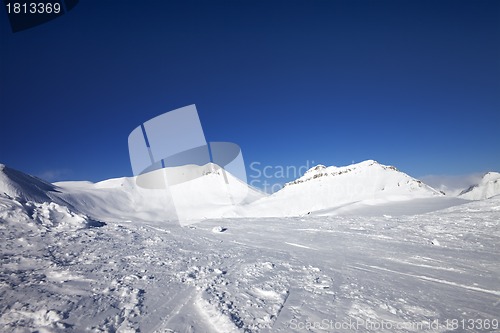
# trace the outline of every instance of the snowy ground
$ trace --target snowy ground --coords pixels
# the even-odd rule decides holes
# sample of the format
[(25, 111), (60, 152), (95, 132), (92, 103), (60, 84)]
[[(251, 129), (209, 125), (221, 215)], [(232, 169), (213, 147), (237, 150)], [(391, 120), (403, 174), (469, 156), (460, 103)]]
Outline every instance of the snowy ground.
[(3, 332), (82, 332), (273, 332), (430, 331), (434, 332), (469, 331), (499, 331), (500, 309), (500, 198), (464, 204), (427, 214), (406, 216), (345, 216), (214, 220), (183, 228), (175, 224), (153, 224), (129, 222), (100, 224), (56, 205), (22, 203), (0, 196), (0, 237), (1, 259), (0, 288), (0, 326)]

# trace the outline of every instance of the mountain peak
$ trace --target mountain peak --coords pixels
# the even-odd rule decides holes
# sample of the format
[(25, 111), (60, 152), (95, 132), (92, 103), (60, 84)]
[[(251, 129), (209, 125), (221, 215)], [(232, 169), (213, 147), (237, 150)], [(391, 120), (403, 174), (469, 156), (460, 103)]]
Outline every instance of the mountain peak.
[(370, 159), (368, 160), (367, 160), (357, 163), (351, 164), (354, 165), (365, 166), (380, 165), (380, 163), (374, 160)]
[(481, 183), (486, 183), (491, 181), (495, 181), (499, 179), (500, 179), (500, 173), (498, 172), (486, 172), (482, 178)]
[(481, 200), (493, 197), (493, 196), (500, 195), (500, 172), (488, 172), (484, 174), (481, 180), (478, 184), (473, 185), (468, 188), (460, 193), (459, 196), (462, 198), (470, 200)]
[(321, 164), (317, 165), (316, 166), (311, 168), (305, 172), (306, 173), (304, 174), (311, 173), (319, 171), (326, 169), (326, 166)]

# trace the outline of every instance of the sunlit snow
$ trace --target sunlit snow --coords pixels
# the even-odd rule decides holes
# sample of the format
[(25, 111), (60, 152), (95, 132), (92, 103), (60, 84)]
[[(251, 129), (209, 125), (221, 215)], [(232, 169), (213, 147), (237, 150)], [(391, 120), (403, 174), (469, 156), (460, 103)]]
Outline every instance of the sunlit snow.
[[(486, 331), (497, 330), (500, 310), (500, 199), (498, 195), (478, 201), (448, 198), (408, 176), (373, 164), (375, 180), (363, 179), (370, 184), (355, 201), (328, 208), (329, 201), (318, 197), (319, 207), (305, 212), (292, 188), (302, 186), (302, 182), (288, 185), (282, 193), (295, 206), (279, 215), (281, 202), (254, 190), (254, 202), (230, 211), (221, 209), (216, 212), (224, 215), (185, 227), (168, 220), (168, 203), (154, 194), (137, 190), (131, 178), (118, 179), (96, 184), (80, 182), (52, 185), (5, 167), (0, 170), (0, 233), (1, 240), (0, 325), (6, 332), (283, 332), (349, 332), (353, 331), (418, 332), (475, 331), (480, 329), (460, 329), (469, 320), (490, 325)], [(326, 175), (311, 179), (332, 191)], [(314, 195), (311, 184), (303, 188), (309, 196)], [(359, 169), (361, 176), (369, 171)]]

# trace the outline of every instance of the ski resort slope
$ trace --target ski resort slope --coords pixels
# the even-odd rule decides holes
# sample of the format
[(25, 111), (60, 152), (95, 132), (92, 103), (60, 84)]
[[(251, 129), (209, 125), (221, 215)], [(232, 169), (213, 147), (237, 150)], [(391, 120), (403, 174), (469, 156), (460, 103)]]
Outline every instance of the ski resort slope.
[[(206, 220), (184, 228), (167, 214), (177, 214), (164, 189), (138, 188), (136, 178), (119, 178), (98, 183), (76, 182), (52, 184), (3, 166), (0, 171), (0, 326), (3, 332), (302, 332), (408, 332), (499, 331), (500, 298), (500, 196), (478, 201), (448, 198), (397, 170), (369, 161), (354, 166), (339, 168), (318, 167), (270, 198), (230, 180), (233, 196), (229, 199), (225, 177), (210, 165), (191, 183), (179, 183), (177, 194), (189, 208), (189, 198), (206, 204), (193, 212), (193, 217), (208, 216)], [(331, 202), (322, 200), (334, 184), (339, 190), (343, 181), (356, 195), (347, 198), (343, 207), (330, 207)], [(307, 216), (284, 216), (288, 214), (301, 214), (301, 209), (284, 211), (277, 197), (284, 195), (291, 205), (306, 207), (300, 200), (300, 193), (306, 194), (302, 201), (322, 202)], [(284, 215), (275, 217), (256, 217), (261, 209), (272, 207), (278, 207), (270, 213)], [(238, 198), (238, 192), (248, 199), (227, 209), (228, 200)], [(339, 199), (350, 195), (345, 190)], [(251, 210), (254, 216), (243, 216)], [(196, 189), (206, 190), (197, 195)]]
[(498, 318), (500, 295), (500, 248), (500, 198), (495, 198), (466, 204), (427, 214), (394, 218), (342, 216), (292, 218), (231, 219), (207, 221), (184, 229), (175, 223), (111, 222), (98, 228), (87, 223), (88, 219), (57, 206), (47, 206), (22, 203), (2, 196), (0, 202), (1, 272), (0, 297), (0, 323), (3, 332), (35, 331), (46, 332), (79, 332), (88, 330), (102, 332), (347, 332), (355, 331), (376, 332), (445, 332), (462, 319), (493, 325)]

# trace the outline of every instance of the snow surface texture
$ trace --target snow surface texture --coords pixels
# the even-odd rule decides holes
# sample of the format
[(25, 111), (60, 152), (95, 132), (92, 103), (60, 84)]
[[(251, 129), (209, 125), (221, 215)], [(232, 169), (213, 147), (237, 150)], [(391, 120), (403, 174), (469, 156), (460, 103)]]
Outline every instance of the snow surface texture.
[[(80, 182), (52, 185), (15, 171), (17, 181), (10, 177), (8, 168), (3, 168), (0, 198), (0, 300), (0, 326), (3, 332), (270, 332), (349, 332), (353, 331), (448, 332), (455, 321), (475, 320), (475, 325), (489, 323), (491, 332), (500, 314), (500, 196), (480, 201), (446, 200), (432, 190), (411, 181), (407, 185), (420, 195), (401, 201), (381, 200), (329, 216), (217, 218), (189, 227), (162, 220), (158, 212), (141, 210), (137, 207), (164, 207), (166, 203), (150, 194), (138, 192), (127, 178), (93, 184)], [(423, 214), (412, 214), (422, 210), (419, 206), (433, 206), (434, 211)], [(383, 187), (400, 195), (393, 184)], [(482, 331), (478, 329), (457, 329), (454, 331)], [(374, 187), (370, 193), (380, 193), (380, 187)], [(38, 202), (48, 196), (52, 201)], [(125, 205), (137, 204), (134, 209)], [(102, 222), (94, 221), (98, 215)]]

